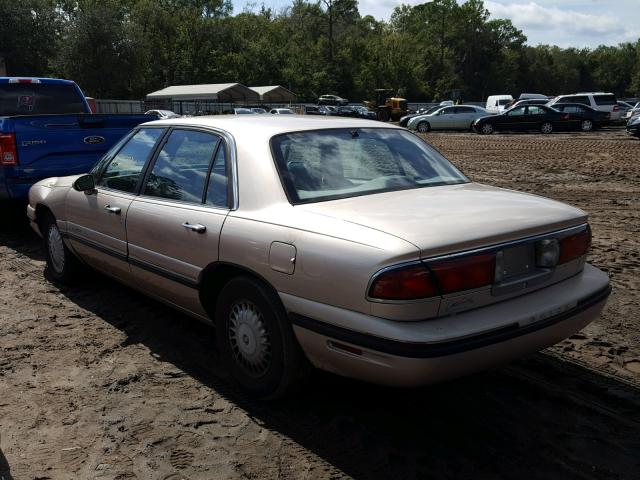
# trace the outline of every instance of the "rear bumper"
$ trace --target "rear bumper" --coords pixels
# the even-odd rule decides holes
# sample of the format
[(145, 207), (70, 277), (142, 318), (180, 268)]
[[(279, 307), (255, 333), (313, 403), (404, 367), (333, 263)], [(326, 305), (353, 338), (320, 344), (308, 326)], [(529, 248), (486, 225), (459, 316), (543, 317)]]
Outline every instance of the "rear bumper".
[[(340, 325), (335, 323), (335, 311), (328, 313), (334, 324), (297, 313), (289, 313), (296, 335), (309, 360), (317, 367), (342, 375), (381, 384), (397, 386), (414, 386), (438, 382), (484, 369), (540, 350), (564, 339), (583, 328), (598, 317), (610, 292), (608, 276), (588, 264), (582, 273), (561, 283), (524, 296), (446, 318), (413, 322), (396, 322), (368, 316), (369, 331), (363, 330), (361, 321), (351, 322), (360, 325), (359, 329), (349, 328), (347, 324), (353, 313), (344, 314), (347, 321)], [(487, 318), (500, 318), (502, 326), (459, 336), (460, 324), (483, 325)], [(393, 323), (393, 328), (388, 328), (387, 323)]]

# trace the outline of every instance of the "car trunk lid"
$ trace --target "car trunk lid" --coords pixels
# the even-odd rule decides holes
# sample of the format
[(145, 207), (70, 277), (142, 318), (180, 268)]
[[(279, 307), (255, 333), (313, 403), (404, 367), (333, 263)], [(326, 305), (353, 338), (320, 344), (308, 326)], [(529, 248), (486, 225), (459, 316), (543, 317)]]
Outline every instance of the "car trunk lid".
[(301, 205), (302, 209), (378, 230), (406, 240), (419, 248), (423, 258), (464, 251), (516, 240), (582, 224), (588, 220), (586, 214), (579, 209), (538, 196), (472, 183), (467, 184), (413, 189), (362, 196), (345, 199)]

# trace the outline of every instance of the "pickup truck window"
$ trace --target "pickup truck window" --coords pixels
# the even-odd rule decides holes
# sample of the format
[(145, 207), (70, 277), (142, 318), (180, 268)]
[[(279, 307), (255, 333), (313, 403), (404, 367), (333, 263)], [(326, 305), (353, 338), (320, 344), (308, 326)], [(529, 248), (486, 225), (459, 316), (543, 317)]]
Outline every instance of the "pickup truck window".
[(83, 99), (75, 85), (71, 84), (43, 84), (30, 83), (26, 84), (18, 83), (0, 84), (0, 116), (58, 114), (86, 113), (86, 107)]
[(131, 138), (118, 153), (109, 164), (106, 168), (98, 182), (98, 186), (130, 193), (135, 192), (141, 173), (148, 159), (163, 131), (162, 129), (144, 128), (135, 133)]

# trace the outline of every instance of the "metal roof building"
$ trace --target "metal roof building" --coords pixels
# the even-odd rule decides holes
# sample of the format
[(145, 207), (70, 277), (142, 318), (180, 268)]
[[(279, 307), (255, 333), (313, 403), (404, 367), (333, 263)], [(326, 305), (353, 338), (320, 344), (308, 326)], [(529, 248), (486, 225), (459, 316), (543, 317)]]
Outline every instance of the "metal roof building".
[(146, 96), (147, 100), (197, 101), (233, 102), (254, 102), (260, 100), (260, 95), (255, 91), (239, 83), (228, 83), (224, 84), (177, 85), (175, 85), (151, 93)]
[(261, 86), (251, 87), (249, 88), (258, 94), (262, 102), (284, 103), (296, 101), (297, 96), (293, 92), (279, 85), (273, 86)]

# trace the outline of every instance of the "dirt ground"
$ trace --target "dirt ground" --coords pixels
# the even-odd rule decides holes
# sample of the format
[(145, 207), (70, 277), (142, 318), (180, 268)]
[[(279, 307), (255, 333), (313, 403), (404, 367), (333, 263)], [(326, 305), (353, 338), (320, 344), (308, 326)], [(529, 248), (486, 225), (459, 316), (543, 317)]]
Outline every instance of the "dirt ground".
[(475, 181), (541, 194), (576, 205), (590, 213), (595, 243), (589, 260), (610, 274), (614, 290), (602, 317), (579, 334), (539, 354), (498, 369), (434, 387), (406, 390), (382, 388), (316, 372), (298, 395), (275, 403), (260, 403), (247, 398), (235, 388), (217, 362), (212, 330), (98, 274), (75, 288), (58, 288), (43, 278), (44, 258), (39, 240), (25, 228), (0, 234), (0, 473), (2, 479), (287, 479), (389, 478), (398, 479), (640, 479), (640, 223), (640, 143), (618, 130), (587, 134), (522, 135), (426, 134), (427, 138)]

